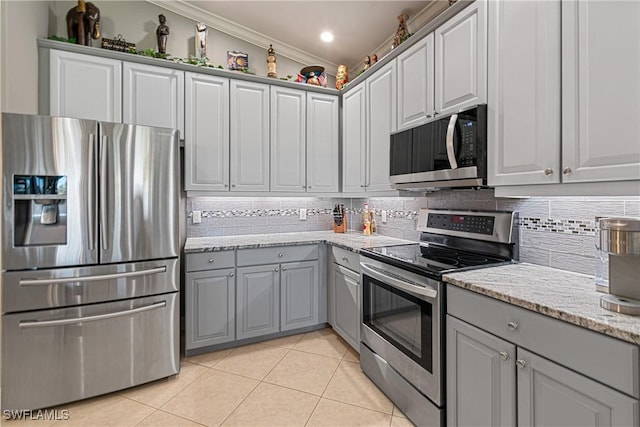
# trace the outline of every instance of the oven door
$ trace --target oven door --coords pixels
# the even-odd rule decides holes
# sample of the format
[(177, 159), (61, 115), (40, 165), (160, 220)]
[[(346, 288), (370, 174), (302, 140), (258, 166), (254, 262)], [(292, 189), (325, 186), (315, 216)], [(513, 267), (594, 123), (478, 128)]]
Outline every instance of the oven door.
[(361, 339), (364, 344), (381, 357), (404, 378), (437, 405), (443, 405), (442, 358), (442, 338), (441, 317), (443, 313), (442, 283), (372, 259), (361, 256), (362, 293), (362, 316)]

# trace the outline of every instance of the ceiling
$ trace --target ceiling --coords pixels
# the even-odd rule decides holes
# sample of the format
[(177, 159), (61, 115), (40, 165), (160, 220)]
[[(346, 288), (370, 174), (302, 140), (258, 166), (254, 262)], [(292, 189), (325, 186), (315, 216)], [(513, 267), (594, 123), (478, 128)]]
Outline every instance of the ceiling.
[[(397, 17), (401, 12), (409, 15), (408, 27), (410, 32), (414, 32), (425, 23), (417, 19), (429, 9), (436, 9), (438, 13), (447, 7), (448, 2), (443, 0), (431, 1), (240, 1), (201, 1), (183, 0), (181, 4), (207, 12), (208, 16), (228, 21), (229, 28), (236, 26), (252, 34), (248, 41), (252, 42), (263, 41), (259, 45), (268, 46), (272, 42), (277, 53), (302, 62), (307, 62), (310, 58), (304, 58), (304, 52), (327, 65), (347, 64), (351, 67), (361, 63), (364, 57), (374, 53), (385, 54), (389, 49), (386, 43), (394, 34), (398, 25)], [(326, 43), (320, 40), (319, 34), (324, 31), (331, 31), (335, 37), (333, 43)]]

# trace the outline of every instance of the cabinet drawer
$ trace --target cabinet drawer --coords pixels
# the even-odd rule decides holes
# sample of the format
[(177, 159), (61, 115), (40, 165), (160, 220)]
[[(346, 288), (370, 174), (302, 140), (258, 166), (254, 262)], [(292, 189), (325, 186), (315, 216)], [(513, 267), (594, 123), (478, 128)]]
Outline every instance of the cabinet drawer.
[(447, 285), (447, 313), (515, 344), (592, 378), (618, 390), (638, 398), (640, 394), (640, 379), (637, 374), (640, 364), (638, 352), (638, 346), (503, 302), (450, 285)]
[(334, 246), (330, 246), (331, 250), (331, 256), (333, 257), (333, 261), (342, 266), (351, 270), (353, 270), (357, 273), (359, 273), (359, 254)]
[(222, 268), (229, 268), (234, 267), (235, 261), (234, 250), (222, 251), (199, 253), (186, 254), (186, 272), (198, 271)]
[(297, 261), (313, 260), (318, 259), (318, 245), (299, 245), (297, 246), (288, 246), (278, 247), (260, 248), (244, 249), (238, 250), (237, 265), (242, 266), (277, 263)]

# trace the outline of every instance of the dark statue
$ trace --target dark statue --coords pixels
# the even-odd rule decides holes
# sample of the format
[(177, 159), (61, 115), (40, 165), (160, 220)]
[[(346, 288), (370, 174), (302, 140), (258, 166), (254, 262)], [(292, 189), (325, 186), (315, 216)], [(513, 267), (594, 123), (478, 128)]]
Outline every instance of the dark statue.
[(92, 3), (79, 0), (77, 6), (70, 9), (66, 16), (67, 30), (69, 39), (75, 38), (77, 44), (90, 46), (90, 39), (96, 39), (100, 38), (99, 22), (100, 20), (100, 10)]
[(169, 27), (166, 23), (166, 19), (164, 15), (160, 13), (159, 18), (160, 25), (157, 27), (156, 32), (158, 48), (158, 53), (166, 54), (167, 40), (168, 36), (170, 33)]

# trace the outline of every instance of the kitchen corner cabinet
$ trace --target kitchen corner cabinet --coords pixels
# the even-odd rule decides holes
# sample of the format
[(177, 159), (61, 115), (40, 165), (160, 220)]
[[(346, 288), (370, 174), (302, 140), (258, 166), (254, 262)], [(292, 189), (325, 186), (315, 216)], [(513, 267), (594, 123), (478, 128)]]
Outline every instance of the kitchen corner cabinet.
[(473, 3), (435, 30), (435, 108), (436, 114), (442, 115), (454, 113), (478, 104), (487, 103), (487, 25), (486, 6), (489, 1), (478, 0)]
[(357, 193), (364, 192), (366, 163), (365, 155), (367, 143), (366, 98), (366, 90), (365, 81), (357, 85), (343, 96), (342, 115), (342, 191), (346, 193)]
[(161, 67), (128, 62), (124, 61), (123, 66), (123, 123), (178, 129), (180, 133), (180, 139), (184, 139), (184, 89), (184, 71)]
[(237, 303), (237, 338), (241, 339), (254, 337), (278, 332), (280, 327), (280, 266), (275, 264), (261, 266), (241, 267), (237, 268), (238, 278)]
[(221, 251), (223, 252), (186, 254), (185, 299), (185, 349), (189, 350), (235, 341), (235, 302), (236, 286), (234, 265), (235, 261), (234, 251)]
[(396, 110), (396, 61), (391, 61), (366, 80), (367, 100), (367, 112), (366, 121), (368, 126), (367, 139), (365, 178), (364, 184), (366, 191), (392, 191), (389, 181), (390, 171), (390, 134), (396, 130), (397, 115)]
[(294, 192), (305, 192), (306, 188), (306, 95), (304, 91), (300, 90), (271, 86), (271, 127), (270, 131), (271, 139), (271, 162), (270, 177), (271, 191)]
[(404, 130), (424, 123), (429, 119), (433, 118), (434, 110), (434, 36), (431, 32), (419, 42), (397, 57), (398, 80), (397, 105), (397, 131)]
[(339, 192), (339, 100), (337, 96), (308, 92), (306, 96), (306, 163), (307, 167), (306, 174), (306, 189), (308, 193), (326, 192)]
[(339, 335), (359, 353), (360, 340), (361, 308), (359, 262), (359, 254), (336, 247), (331, 247), (331, 254), (328, 266), (328, 319), (330, 324)]
[(49, 111), (40, 111), (40, 114), (115, 122), (122, 122), (122, 61), (107, 58), (97, 57), (51, 49), (49, 53)]
[(530, 426), (538, 425), (621, 426), (637, 425), (640, 421), (638, 380), (630, 372), (637, 372), (638, 347), (609, 337), (458, 288), (447, 286), (446, 355), (448, 362), (446, 369), (448, 414), (446, 423), (450, 426), (473, 425), (507, 425)]
[(237, 80), (231, 80), (230, 105), (230, 173), (231, 191), (269, 191), (269, 152), (270, 148), (269, 139), (269, 85)]
[(194, 73), (186, 73), (186, 82), (185, 111), (187, 120), (185, 135), (185, 190), (220, 191), (229, 191), (229, 79)]

